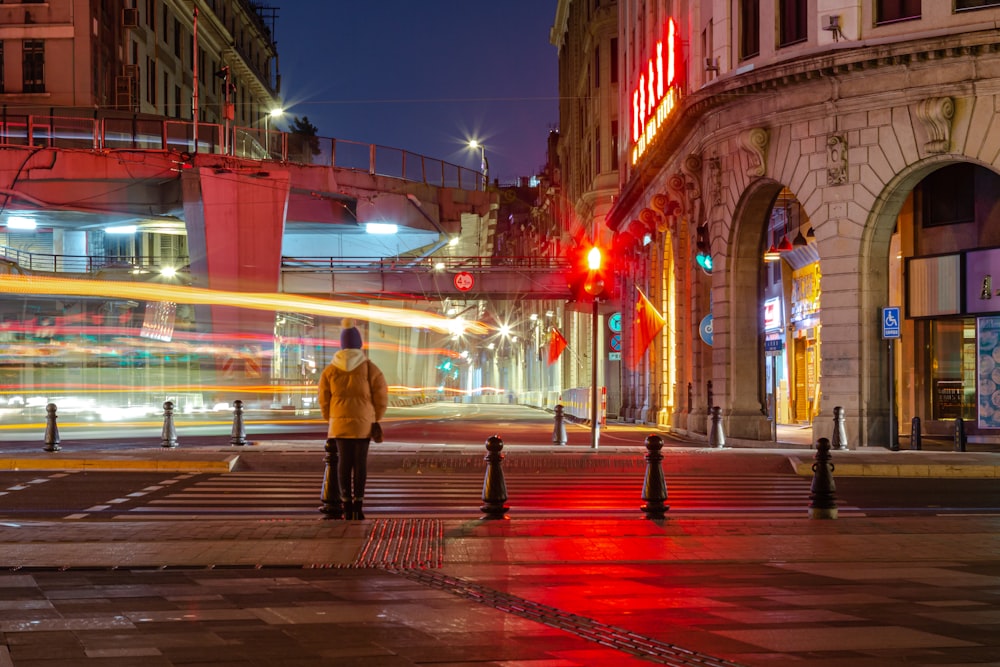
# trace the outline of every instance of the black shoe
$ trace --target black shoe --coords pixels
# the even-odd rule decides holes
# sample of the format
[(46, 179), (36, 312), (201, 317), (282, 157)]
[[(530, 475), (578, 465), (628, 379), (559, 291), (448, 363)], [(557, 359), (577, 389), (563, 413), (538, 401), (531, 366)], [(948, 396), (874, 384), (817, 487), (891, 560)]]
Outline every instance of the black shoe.
[(356, 512), (355, 508), (355, 504), (351, 501), (343, 501), (344, 507), (344, 520), (352, 520), (356, 518), (355, 514)]
[(353, 518), (357, 520), (364, 520), (365, 518), (363, 511), (363, 499), (356, 499), (352, 504), (352, 510)]

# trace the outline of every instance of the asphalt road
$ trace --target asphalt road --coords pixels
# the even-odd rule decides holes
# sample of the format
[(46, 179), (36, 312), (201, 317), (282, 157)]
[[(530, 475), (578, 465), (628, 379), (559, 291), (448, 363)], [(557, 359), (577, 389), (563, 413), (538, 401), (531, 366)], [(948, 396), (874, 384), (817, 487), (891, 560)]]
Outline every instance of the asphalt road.
[[(8, 521), (39, 519), (108, 520), (192, 517), (251, 519), (282, 517), (317, 518), (323, 464), (318, 461), (314, 472), (176, 473), (153, 472), (21, 471), (0, 473), (0, 517)], [(837, 484), (837, 502), (841, 515), (892, 516), (921, 515), (1000, 515), (1000, 504), (994, 480), (961, 480), (845, 478)], [(514, 515), (598, 516), (603, 515), (640, 516), (643, 477), (637, 474), (598, 472), (541, 473), (517, 470), (506, 477), (509, 505)], [(770, 516), (801, 516), (809, 504), (810, 480), (790, 474), (742, 475), (726, 473), (673, 476), (666, 480), (671, 515)], [(368, 513), (372, 518), (413, 516), (470, 517), (481, 515), (483, 474), (471, 471), (433, 472), (378, 471), (370, 475), (366, 495)]]

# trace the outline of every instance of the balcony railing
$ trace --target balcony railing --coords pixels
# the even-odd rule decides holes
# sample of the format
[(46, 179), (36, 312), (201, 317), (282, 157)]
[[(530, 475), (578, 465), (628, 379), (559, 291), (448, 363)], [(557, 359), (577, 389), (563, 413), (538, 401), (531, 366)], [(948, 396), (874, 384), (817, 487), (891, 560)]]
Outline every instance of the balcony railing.
[(352, 141), (253, 128), (237, 127), (228, 129), (223, 125), (199, 122), (197, 126), (198, 142), (194, 141), (195, 125), (189, 121), (148, 118), (103, 111), (99, 118), (6, 114), (0, 115), (0, 146), (31, 146), (101, 151), (112, 150), (156, 150), (229, 155), (248, 159), (330, 167), (442, 187), (481, 191), (486, 185), (480, 172), (401, 149)]

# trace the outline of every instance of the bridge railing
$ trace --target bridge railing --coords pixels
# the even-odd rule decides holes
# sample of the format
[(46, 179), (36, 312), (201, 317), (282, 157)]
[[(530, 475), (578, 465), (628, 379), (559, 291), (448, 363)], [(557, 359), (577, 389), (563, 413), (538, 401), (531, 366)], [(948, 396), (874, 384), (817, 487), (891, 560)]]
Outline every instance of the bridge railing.
[(427, 271), (439, 270), (444, 271), (495, 272), (515, 270), (525, 272), (539, 272), (548, 273), (568, 270), (569, 262), (563, 258), (529, 256), (517, 257), (440, 257), (424, 258), (300, 257), (282, 256), (282, 271), (299, 272), (370, 273), (402, 273), (416, 270)]
[(0, 245), (0, 259), (6, 260), (29, 272), (54, 273), (76, 273), (87, 274), (102, 271), (112, 271), (133, 274), (137, 276), (158, 271), (167, 265), (177, 268), (188, 263), (188, 259), (183, 257), (164, 259), (147, 256), (103, 256), (67, 255), (35, 252)]
[(98, 117), (52, 116), (3, 113), (0, 117), (0, 146), (29, 146), (92, 150), (138, 149), (231, 155), (242, 158), (331, 167), (438, 186), (467, 190), (485, 190), (484, 175), (478, 171), (401, 149), (340, 139), (304, 135), (257, 128), (236, 127), (228, 130), (223, 125), (199, 122), (197, 147), (194, 140), (194, 123), (190, 121), (152, 118), (102, 111)]

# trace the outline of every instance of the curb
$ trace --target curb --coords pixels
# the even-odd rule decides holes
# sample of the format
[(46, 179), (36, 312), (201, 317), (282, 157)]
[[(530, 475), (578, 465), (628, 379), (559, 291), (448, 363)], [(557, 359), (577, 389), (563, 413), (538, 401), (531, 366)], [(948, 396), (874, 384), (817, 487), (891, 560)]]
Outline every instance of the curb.
[(0, 458), (0, 471), (84, 470), (99, 471), (148, 471), (171, 472), (231, 472), (240, 458), (237, 454), (218, 460), (204, 460), (120, 458), (109, 457), (105, 458)]
[[(904, 478), (940, 478), (993, 479), (1000, 478), (1000, 465), (982, 464), (955, 464), (938, 462), (922, 464), (873, 462), (869, 463), (841, 462), (833, 458), (834, 477), (881, 477)], [(812, 466), (815, 460), (805, 460), (791, 456), (790, 461), (796, 474), (800, 476), (813, 476)]]

